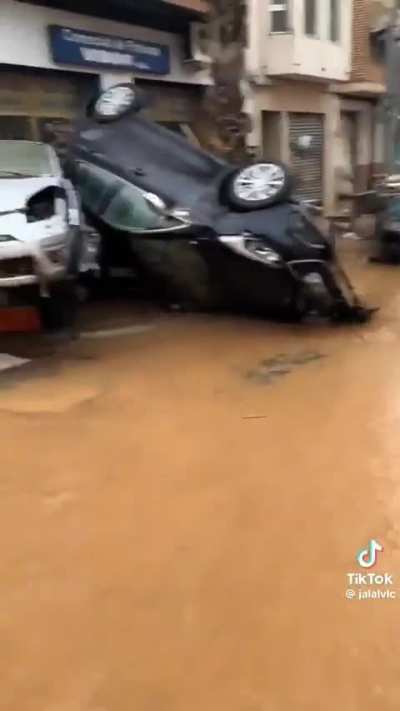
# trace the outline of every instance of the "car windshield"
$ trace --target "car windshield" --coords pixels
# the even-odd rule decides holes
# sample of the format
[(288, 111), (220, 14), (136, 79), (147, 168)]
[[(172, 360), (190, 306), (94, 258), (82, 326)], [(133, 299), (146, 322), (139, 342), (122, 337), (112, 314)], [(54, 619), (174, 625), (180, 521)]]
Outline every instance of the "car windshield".
[(52, 168), (49, 156), (49, 152), (46, 145), (38, 143), (23, 142), (15, 141), (0, 141), (0, 178), (11, 177), (27, 177), (31, 176), (36, 177), (48, 176), (52, 174)]

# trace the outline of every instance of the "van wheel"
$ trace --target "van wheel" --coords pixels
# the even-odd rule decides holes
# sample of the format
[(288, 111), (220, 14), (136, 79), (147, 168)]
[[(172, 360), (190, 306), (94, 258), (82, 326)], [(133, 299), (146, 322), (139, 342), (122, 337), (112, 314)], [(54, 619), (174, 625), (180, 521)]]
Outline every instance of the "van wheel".
[(52, 285), (50, 288), (50, 293), (49, 297), (40, 297), (39, 308), (42, 324), (45, 330), (50, 331), (57, 331), (70, 329), (74, 328), (76, 321), (78, 300), (76, 289), (76, 285), (74, 280), (67, 280), (59, 284)]

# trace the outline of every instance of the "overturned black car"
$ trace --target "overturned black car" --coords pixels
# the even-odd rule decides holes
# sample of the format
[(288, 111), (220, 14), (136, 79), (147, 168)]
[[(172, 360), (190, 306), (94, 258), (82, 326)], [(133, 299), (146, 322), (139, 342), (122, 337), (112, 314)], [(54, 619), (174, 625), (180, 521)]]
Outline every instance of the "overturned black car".
[(236, 167), (205, 152), (181, 136), (140, 116), (145, 100), (132, 84), (121, 84), (104, 91), (89, 107), (87, 117), (78, 124), (71, 151), (73, 177), (80, 191), (84, 211), (102, 236), (102, 267), (118, 259), (144, 276), (159, 296), (189, 308), (237, 310), (269, 315), (299, 318), (316, 311), (334, 318), (365, 321), (371, 312), (359, 302), (335, 257), (333, 247), (316, 226), (307, 210), (290, 198), (290, 178), (284, 165), (266, 161)]

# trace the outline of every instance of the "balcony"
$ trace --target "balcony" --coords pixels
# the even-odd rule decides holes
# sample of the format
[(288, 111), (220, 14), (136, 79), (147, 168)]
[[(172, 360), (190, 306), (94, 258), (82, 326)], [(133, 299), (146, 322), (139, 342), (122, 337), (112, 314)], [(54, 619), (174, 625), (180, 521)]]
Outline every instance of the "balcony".
[(349, 54), (344, 47), (338, 44), (313, 38), (297, 36), (293, 34), (278, 34), (269, 36), (262, 53), (262, 69), (269, 77), (308, 78), (323, 81), (347, 81), (350, 77), (351, 66)]
[(318, 0), (315, 6), (315, 15), (306, 18), (304, 0), (293, 0), (289, 3), (281, 0), (278, 4), (277, 0), (250, 0), (249, 31), (249, 62), (252, 72), (260, 77), (311, 79), (322, 82), (334, 82), (348, 81), (351, 75), (352, 14), (351, 3), (339, 3), (336, 17), (330, 15), (331, 3), (326, 0)]

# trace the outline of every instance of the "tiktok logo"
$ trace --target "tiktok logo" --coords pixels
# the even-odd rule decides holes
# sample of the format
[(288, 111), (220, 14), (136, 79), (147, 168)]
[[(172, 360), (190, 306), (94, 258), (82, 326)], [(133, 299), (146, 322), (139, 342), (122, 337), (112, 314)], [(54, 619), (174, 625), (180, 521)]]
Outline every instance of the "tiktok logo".
[(377, 553), (383, 551), (383, 546), (381, 546), (377, 540), (371, 539), (368, 544), (366, 548), (361, 550), (357, 555), (356, 559), (359, 565), (364, 568), (371, 568), (376, 564), (377, 560)]

